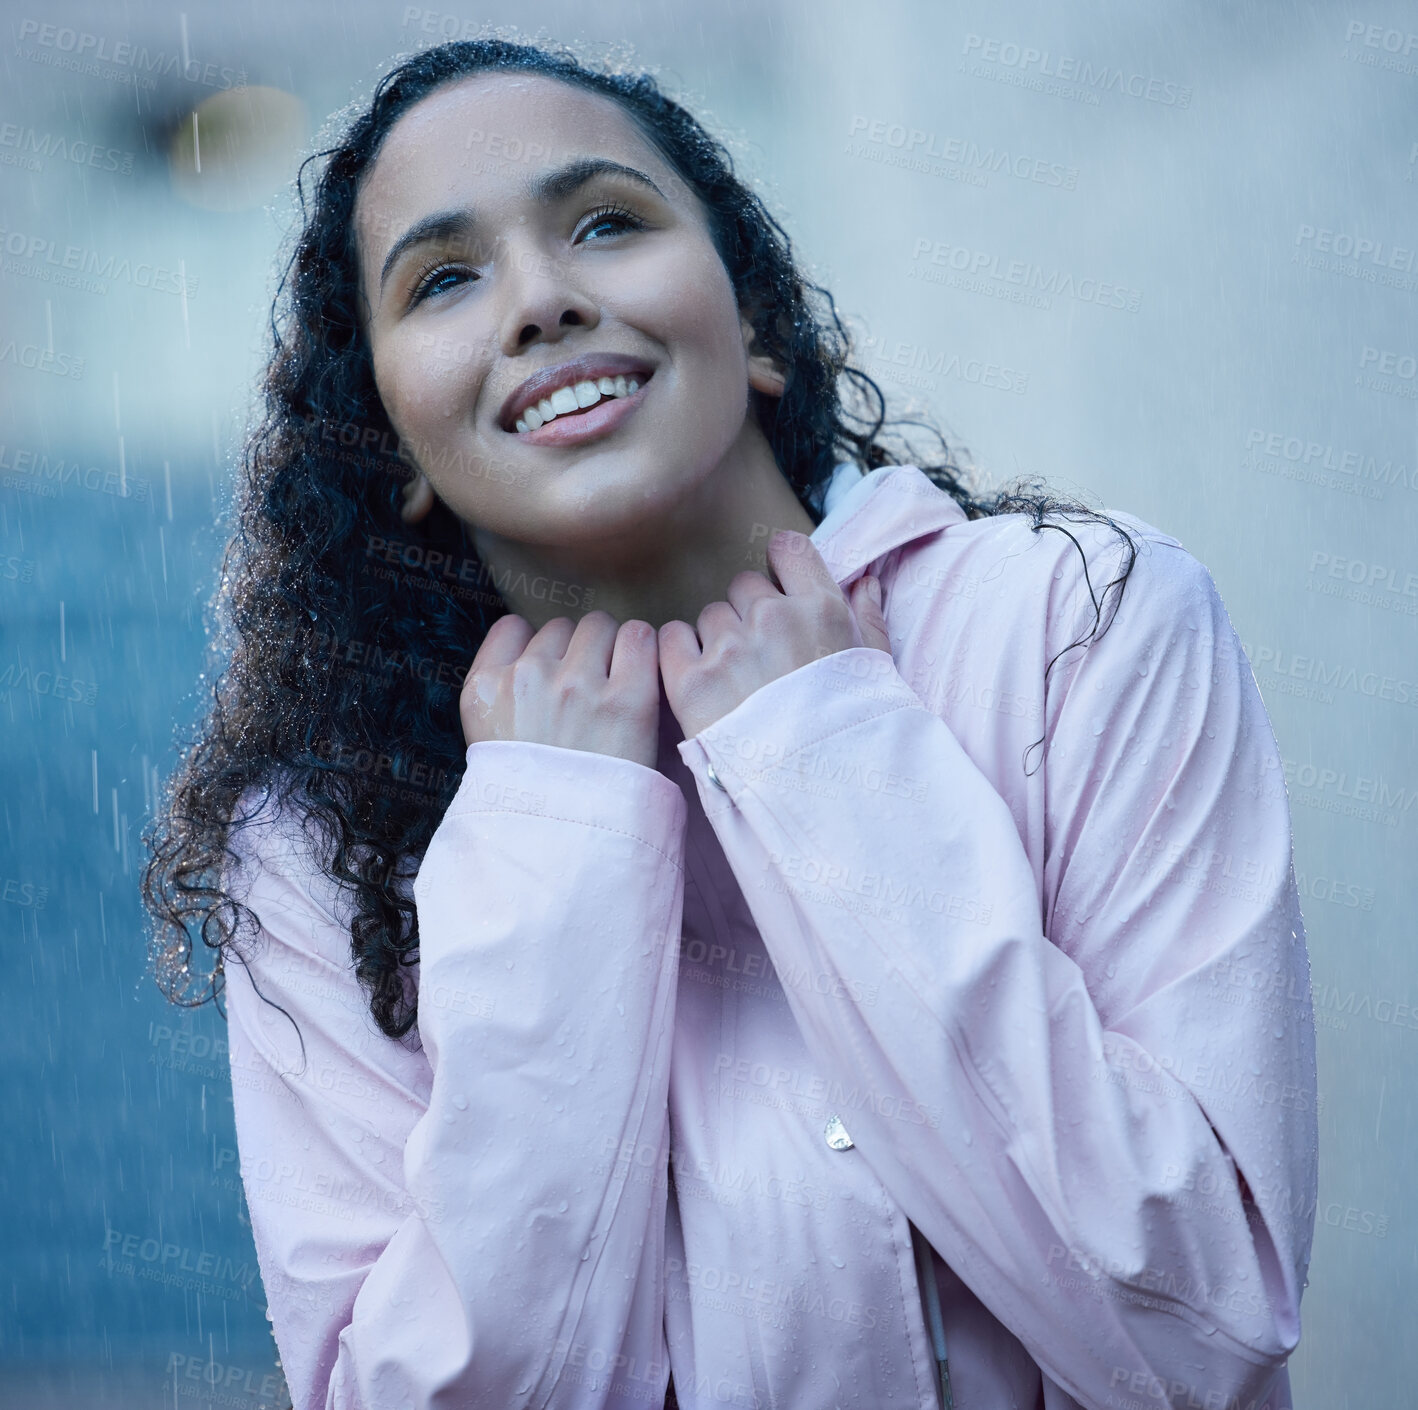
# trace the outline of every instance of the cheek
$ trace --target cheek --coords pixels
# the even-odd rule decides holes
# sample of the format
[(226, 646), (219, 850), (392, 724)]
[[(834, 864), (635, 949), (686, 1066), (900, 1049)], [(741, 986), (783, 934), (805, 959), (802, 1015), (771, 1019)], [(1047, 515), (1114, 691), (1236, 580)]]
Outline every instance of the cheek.
[(392, 340), (376, 352), (373, 362), (376, 385), (389, 418), (397, 429), (411, 431), (425, 439), (436, 436), (438, 425), (450, 418), (458, 407), (466, 405), (476, 357), (471, 343), (452, 332), (438, 334), (423, 332)]
[(739, 313), (729, 276), (716, 254), (711, 251), (701, 254), (689, 277), (678, 284), (676, 294), (681, 301), (683, 315), (705, 340), (719, 346), (726, 344), (740, 346)]
[(642, 287), (654, 292), (646, 302), (646, 314), (660, 324), (665, 341), (676, 350), (687, 372), (692, 372), (698, 397), (721, 405), (726, 400), (736, 405), (746, 397), (747, 366), (739, 320), (739, 312), (729, 277), (713, 248), (697, 248), (662, 262)]

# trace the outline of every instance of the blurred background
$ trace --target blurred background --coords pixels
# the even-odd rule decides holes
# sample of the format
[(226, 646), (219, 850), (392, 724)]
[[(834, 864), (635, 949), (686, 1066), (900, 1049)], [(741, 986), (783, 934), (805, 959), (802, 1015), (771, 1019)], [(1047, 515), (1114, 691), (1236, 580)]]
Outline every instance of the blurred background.
[(648, 65), (727, 141), (856, 330), (860, 358), (896, 403), (934, 415), (991, 484), (1028, 472), (1171, 532), (1210, 568), (1250, 656), (1285, 758), (1313, 970), (1320, 1060), (1321, 1194), (1302, 1342), (1291, 1364), (1298, 1405), (1329, 1409), (1413, 1404), (1418, 1036), (1414, 943), (1418, 690), (1418, 12), (1410, 2), (1137, 5), (1135, 0), (860, 5), (803, 0), (409, 5), (358, 0), (82, 3), (5, 0), (0, 37), (0, 885), (9, 1221), (0, 1232), (0, 1401), (30, 1407), (267, 1404), (274, 1353), (239, 1180), (223, 1023), (217, 1011), (170, 1008), (146, 971), (146, 930), (137, 895), (141, 831), (207, 691), (206, 620), (242, 429), (252, 409), (297, 162), (402, 53), (490, 26)]

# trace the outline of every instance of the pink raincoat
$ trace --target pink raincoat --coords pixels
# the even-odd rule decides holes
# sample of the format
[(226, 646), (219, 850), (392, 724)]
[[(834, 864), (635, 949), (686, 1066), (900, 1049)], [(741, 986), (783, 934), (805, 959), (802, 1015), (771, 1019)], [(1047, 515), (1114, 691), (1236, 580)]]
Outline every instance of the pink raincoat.
[(229, 1043), (241, 1168), (269, 1311), (297, 1410), (660, 1407), (670, 1375), (683, 1408), (936, 1410), (943, 1349), (956, 1410), (1087, 1407), (1286, 1410), (1316, 1199), (1315, 1061), (1309, 978), (1280, 759), (1262, 700), (1210, 576), (1175, 540), (1126, 515), (1141, 548), (1115, 617), (1095, 644), (1076, 647), (1122, 557), (1116, 534), (1086, 522), (1034, 533), (1020, 514), (972, 521), (916, 467), (839, 471), (814, 543), (844, 588), (865, 570), (881, 576), (892, 650), (845, 649), (771, 682), (689, 741), (664, 709), (659, 767), (539, 743), (479, 742), (417, 873), (419, 1047), (380, 1035), (352, 970), (348, 900), (316, 867), (299, 825), (270, 802), (233, 839), (242, 860), (228, 881), (263, 924), (248, 967), (228, 963)]

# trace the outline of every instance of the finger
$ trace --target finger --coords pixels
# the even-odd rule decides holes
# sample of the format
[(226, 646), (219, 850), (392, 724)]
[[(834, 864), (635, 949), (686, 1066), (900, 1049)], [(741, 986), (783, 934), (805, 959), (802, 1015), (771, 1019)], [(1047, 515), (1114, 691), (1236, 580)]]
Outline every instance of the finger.
[(567, 617), (558, 617), (546, 623), (532, 638), (525, 648), (524, 654), (560, 659), (564, 656), (575, 629), (575, 624)]
[(472, 670), (510, 665), (521, 656), (533, 634), (530, 624), (520, 615), (508, 613), (496, 620), (488, 630), (472, 662)]
[(768, 561), (786, 595), (828, 589), (841, 597), (841, 589), (811, 539), (806, 535), (790, 530), (780, 530), (771, 537), (767, 551)]
[(724, 600), (708, 603), (699, 615), (696, 624), (699, 639), (704, 648), (708, 648), (712, 639), (724, 632), (741, 626), (742, 620), (734, 606)]
[(782, 595), (777, 587), (762, 573), (751, 570), (745, 570), (735, 575), (726, 589), (726, 597), (741, 619), (746, 619), (753, 602), (766, 597), (777, 597)]
[(702, 652), (699, 640), (693, 628), (682, 620), (672, 620), (659, 627), (657, 646), (661, 672), (668, 693), (670, 679), (677, 680), (684, 671), (701, 660)]
[(575, 626), (563, 655), (567, 665), (584, 665), (598, 668), (603, 677), (608, 673), (619, 624), (611, 614), (603, 609), (594, 609), (584, 615)]
[(612, 684), (627, 687), (634, 684), (643, 673), (656, 679), (658, 688), (658, 643), (656, 631), (647, 621), (632, 619), (620, 625), (614, 639), (609, 675)]
[(876, 584), (877, 595), (880, 596), (880, 582), (870, 574), (861, 576), (852, 586), (849, 599), (862, 639), (863, 646), (891, 653), (890, 638), (882, 606), (872, 595), (872, 583)]

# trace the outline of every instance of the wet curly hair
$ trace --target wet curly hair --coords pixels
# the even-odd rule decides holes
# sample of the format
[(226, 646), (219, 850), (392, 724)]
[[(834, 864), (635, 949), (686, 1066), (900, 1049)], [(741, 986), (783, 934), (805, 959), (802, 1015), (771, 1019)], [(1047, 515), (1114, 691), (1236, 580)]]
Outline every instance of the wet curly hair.
[[(785, 478), (816, 524), (833, 470), (845, 458), (865, 469), (914, 463), (973, 519), (999, 513), (1025, 513), (1035, 528), (1064, 528), (1044, 515), (1107, 522), (1126, 542), (1122, 569), (1094, 601), (1096, 634), (1109, 588), (1121, 591), (1137, 551), (1125, 529), (1106, 515), (1024, 480), (988, 496), (976, 491), (954, 449), (929, 422), (887, 417), (884, 396), (874, 379), (848, 362), (851, 341), (829, 294), (802, 274), (785, 231), (737, 174), (728, 150), (646, 73), (590, 66), (568, 51), (488, 38), (445, 43), (406, 58), (383, 77), (334, 145), (305, 159), (296, 181), (301, 225), (275, 294), (261, 416), (243, 447), (232, 528), (213, 605), (213, 699), (169, 782), (148, 833), (141, 894), (153, 924), (150, 958), (160, 990), (174, 1003), (192, 1008), (221, 995), (225, 954), (252, 913), (222, 888), (238, 806), (250, 789), (272, 790), (316, 825), (325, 871), (352, 896), (352, 963), (378, 1027), (397, 1040), (416, 1026), (417, 1001), (407, 973), (418, 957), (417, 915), (406, 885), (460, 781), (465, 751), (457, 703), (461, 678), (492, 622), (509, 610), (477, 555), (466, 526), (439, 502), (418, 526), (404, 523), (399, 508), (411, 467), (382, 406), (357, 312), (358, 270), (353, 213), (361, 183), (400, 116), (441, 86), (479, 73), (511, 71), (547, 76), (615, 101), (704, 203), (716, 247), (760, 343), (788, 375), (781, 399), (752, 393), (750, 402)], [(398, 543), (406, 571), (399, 583), (364, 571), (374, 543)], [(928, 455), (907, 444), (902, 427), (921, 428), (936, 446)], [(191, 968), (197, 939), (217, 956), (206, 976)], [(308, 194), (307, 167), (319, 170)]]

